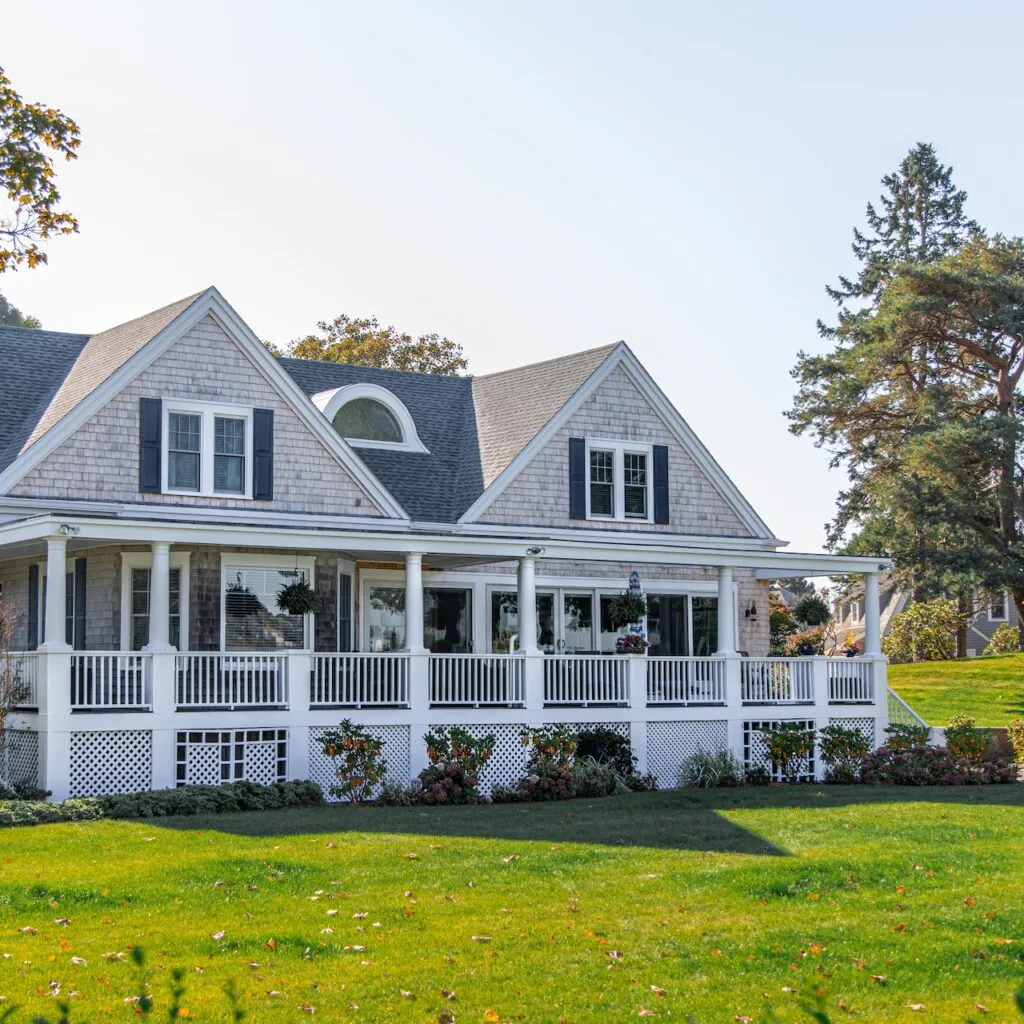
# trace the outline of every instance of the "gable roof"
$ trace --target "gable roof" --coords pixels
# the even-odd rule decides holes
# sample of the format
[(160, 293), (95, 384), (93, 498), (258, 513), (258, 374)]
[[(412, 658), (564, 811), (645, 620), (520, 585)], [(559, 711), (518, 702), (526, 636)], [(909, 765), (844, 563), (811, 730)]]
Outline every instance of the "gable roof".
[(3, 391), (0, 403), (0, 471), (7, 467), (23, 449), (89, 340), (89, 335), (57, 332), (25, 328), (0, 327), (0, 364), (3, 368)]
[(498, 476), (587, 381), (617, 346), (613, 344), (475, 378), (472, 389), (476, 428), (484, 486), (489, 487)]

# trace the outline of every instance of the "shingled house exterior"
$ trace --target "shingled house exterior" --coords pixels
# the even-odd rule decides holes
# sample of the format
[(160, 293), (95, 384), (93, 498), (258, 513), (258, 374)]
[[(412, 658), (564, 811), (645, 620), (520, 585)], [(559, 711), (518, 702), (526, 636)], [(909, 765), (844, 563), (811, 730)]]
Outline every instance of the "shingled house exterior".
[[(750, 763), (763, 758), (759, 726), (780, 721), (852, 723), (877, 739), (886, 723), (885, 661), (878, 651), (878, 559), (787, 553), (623, 343), (481, 377), (440, 377), (273, 358), (214, 287), (117, 327), (93, 336), (0, 327), (0, 587), (16, 622), (14, 660), (25, 685), (0, 755), (0, 777), (36, 782), (57, 797), (237, 780), (332, 779), (318, 737), (343, 716), (365, 723), (383, 739), (390, 775), (405, 782), (427, 763), (423, 735), (432, 726), (458, 723), (498, 739), (484, 786), (517, 778), (525, 756), (517, 738), (525, 723), (604, 723), (628, 735), (641, 768), (674, 786), (680, 761), (695, 749), (729, 747)], [(767, 580), (776, 576), (864, 573), (866, 642), (861, 659), (769, 659)], [(617, 656), (607, 605), (636, 570), (647, 597), (647, 656)], [(277, 604), (281, 586), (305, 578), (320, 597), (316, 614), (287, 614)]]

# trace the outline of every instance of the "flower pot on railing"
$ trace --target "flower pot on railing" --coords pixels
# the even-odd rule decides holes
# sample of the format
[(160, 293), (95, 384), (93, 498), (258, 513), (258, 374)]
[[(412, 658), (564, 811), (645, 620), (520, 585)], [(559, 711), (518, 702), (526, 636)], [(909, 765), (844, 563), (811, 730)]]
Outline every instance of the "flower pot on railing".
[(616, 641), (616, 654), (621, 655), (644, 655), (649, 647), (648, 641), (642, 636), (635, 634), (629, 634), (618, 637)]

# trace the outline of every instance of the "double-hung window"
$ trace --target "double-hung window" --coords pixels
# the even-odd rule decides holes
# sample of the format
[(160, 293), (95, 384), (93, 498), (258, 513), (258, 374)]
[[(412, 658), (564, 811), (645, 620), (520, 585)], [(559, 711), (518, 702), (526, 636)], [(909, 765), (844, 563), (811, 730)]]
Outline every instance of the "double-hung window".
[(249, 498), (252, 493), (251, 453), (253, 436), (252, 425), (252, 410), (204, 403), (191, 403), (180, 406), (172, 402), (165, 402), (164, 491), (212, 496), (219, 495)]
[(651, 447), (629, 442), (596, 440), (587, 444), (589, 469), (587, 518), (592, 519), (624, 520), (650, 522), (652, 500)]

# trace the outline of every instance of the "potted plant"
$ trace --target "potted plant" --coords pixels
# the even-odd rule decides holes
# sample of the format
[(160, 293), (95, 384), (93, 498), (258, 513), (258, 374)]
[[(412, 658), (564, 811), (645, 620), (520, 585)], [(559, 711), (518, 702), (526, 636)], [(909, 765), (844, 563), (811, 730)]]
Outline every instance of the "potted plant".
[(840, 648), (841, 652), (848, 658), (856, 657), (859, 653), (859, 646), (853, 634), (848, 632), (845, 637), (843, 643)]
[(319, 598), (316, 592), (305, 577), (300, 577), (293, 582), (285, 585), (278, 591), (277, 598), (278, 605), (282, 610), (291, 615), (304, 615), (318, 612)]
[(646, 600), (641, 594), (627, 591), (618, 594), (610, 600), (607, 613), (610, 624), (615, 629), (620, 629), (641, 621), (647, 614)]
[(641, 655), (645, 653), (649, 645), (647, 640), (639, 634), (626, 634), (628, 635), (619, 636), (616, 641), (616, 654)]

